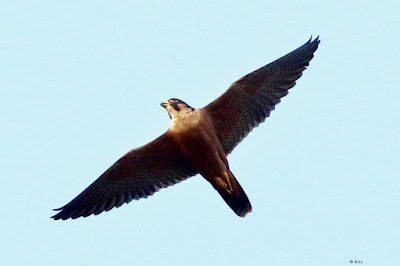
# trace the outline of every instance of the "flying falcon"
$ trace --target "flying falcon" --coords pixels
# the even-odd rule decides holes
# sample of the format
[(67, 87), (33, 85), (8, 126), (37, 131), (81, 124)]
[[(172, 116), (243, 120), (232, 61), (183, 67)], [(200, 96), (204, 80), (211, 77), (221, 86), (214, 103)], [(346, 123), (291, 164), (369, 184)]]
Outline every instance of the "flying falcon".
[(253, 128), (262, 123), (274, 108), (295, 84), (309, 64), (319, 44), (319, 38), (317, 37), (290, 53), (234, 82), (224, 94), (203, 108), (197, 109), (191, 107), (183, 101), (173, 98), (160, 104), (167, 110), (170, 117), (170, 126), (165, 133), (153, 141), (143, 146), (128, 152), (108, 169), (100, 177), (68, 204), (56, 210), (58, 213), (52, 217), (56, 220), (83, 217), (93, 214), (97, 215), (114, 207), (119, 207), (124, 203), (128, 203), (134, 199), (146, 198), (161, 189), (175, 184), (199, 173), (214, 187), (229, 206), (237, 215), (243, 217), (252, 210), (249, 199), (231, 171), (227, 160), (227, 156)]

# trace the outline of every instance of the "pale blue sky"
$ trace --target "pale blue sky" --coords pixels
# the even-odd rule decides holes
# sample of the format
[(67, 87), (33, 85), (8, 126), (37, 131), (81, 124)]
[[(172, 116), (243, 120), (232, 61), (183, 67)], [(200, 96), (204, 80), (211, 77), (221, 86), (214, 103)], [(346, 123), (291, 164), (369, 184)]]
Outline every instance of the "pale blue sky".
[[(349, 260), (362, 260), (364, 265), (399, 265), (400, 139), (400, 33), (399, 5), (397, 1), (284, 1), (250, 1), (239, 5), (231, 1), (158, 1), (105, 1), (65, 3), (50, 1), (1, 1), (0, 6), (0, 189), (1, 201), (0, 236), (0, 265), (351, 265)], [(174, 97), (182, 99), (194, 107), (202, 107), (224, 92), (234, 80), (284, 55), (306, 42), (312, 36), (320, 35), (321, 43), (309, 68), (294, 88), (264, 123), (247, 137), (229, 157), (231, 169), (247, 193), (253, 206), (253, 212), (243, 219), (236, 216), (207, 182), (198, 176), (160, 192), (146, 200), (136, 201), (98, 216), (66, 221), (51, 221), (52, 208), (60, 207), (71, 200), (128, 150), (143, 145), (163, 133), (169, 125), (169, 116), (159, 105), (161, 101)]]

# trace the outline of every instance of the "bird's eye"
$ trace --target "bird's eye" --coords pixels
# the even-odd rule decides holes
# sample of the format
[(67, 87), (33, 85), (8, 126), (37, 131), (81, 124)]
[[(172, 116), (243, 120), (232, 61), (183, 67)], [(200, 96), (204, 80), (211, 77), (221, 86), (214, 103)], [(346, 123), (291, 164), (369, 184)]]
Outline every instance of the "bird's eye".
[(175, 101), (171, 103), (171, 106), (177, 111), (181, 110), (180, 109), (178, 103), (179, 102), (175, 102)]

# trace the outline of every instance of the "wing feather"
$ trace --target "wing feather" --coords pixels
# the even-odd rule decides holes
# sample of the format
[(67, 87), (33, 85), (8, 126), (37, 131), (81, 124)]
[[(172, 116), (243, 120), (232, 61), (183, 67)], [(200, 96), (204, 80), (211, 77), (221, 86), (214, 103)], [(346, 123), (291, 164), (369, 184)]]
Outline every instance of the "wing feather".
[(65, 220), (69, 218), (75, 219), (81, 217), (86, 217), (92, 214), (98, 215), (104, 211), (108, 211), (115, 207), (119, 207), (125, 203), (128, 203), (134, 199), (146, 198), (161, 189), (175, 184), (197, 173), (193, 165), (183, 158), (171, 135), (167, 132), (155, 140), (140, 148), (132, 150), (126, 154), (106, 171), (94, 182), (73, 200), (61, 208), (57, 209), (58, 213), (52, 217), (56, 220), (61, 219)]
[(218, 136), (224, 149), (227, 154), (233, 150), (244, 137), (267, 118), (274, 109), (276, 104), (280, 102), (281, 98), (287, 95), (289, 89), (296, 85), (295, 81), (299, 79), (313, 57), (313, 53), (318, 49), (319, 39), (318, 37), (311, 42), (311, 39), (302, 46), (292, 52), (269, 64), (243, 77), (232, 84), (227, 91), (214, 101), (202, 109), (211, 116)]

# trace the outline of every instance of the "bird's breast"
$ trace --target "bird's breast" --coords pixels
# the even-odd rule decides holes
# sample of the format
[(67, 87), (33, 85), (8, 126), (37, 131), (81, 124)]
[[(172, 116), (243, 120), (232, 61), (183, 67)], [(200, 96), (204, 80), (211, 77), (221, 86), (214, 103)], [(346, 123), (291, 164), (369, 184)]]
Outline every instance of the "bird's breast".
[(222, 147), (217, 136), (213, 125), (206, 116), (204, 117), (201, 113), (191, 116), (187, 116), (183, 119), (177, 120), (170, 126), (169, 130), (173, 135), (185, 158), (191, 162), (196, 167), (200, 173), (208, 173), (219, 172), (220, 169), (224, 168), (224, 158), (220, 158), (220, 151), (222, 151)]
[(180, 134), (188, 131), (192, 131), (195, 130), (201, 125), (202, 115), (199, 111), (197, 111), (197, 110), (183, 116), (178, 116), (171, 119), (169, 130), (174, 133), (176, 134)]

